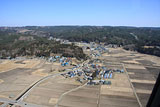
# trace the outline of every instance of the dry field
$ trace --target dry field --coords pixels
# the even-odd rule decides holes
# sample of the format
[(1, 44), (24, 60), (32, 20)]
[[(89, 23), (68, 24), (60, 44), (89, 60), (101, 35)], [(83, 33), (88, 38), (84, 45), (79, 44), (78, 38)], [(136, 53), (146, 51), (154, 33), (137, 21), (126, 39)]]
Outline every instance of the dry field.
[[(113, 73), (113, 78), (109, 80), (113, 83), (110, 85), (99, 85), (91, 86), (87, 85), (83, 87), (76, 90), (72, 90), (82, 85), (73, 78), (66, 78), (60, 75), (46, 80), (42, 82), (31, 90), (28, 95), (24, 98), (23, 102), (40, 105), (44, 107), (53, 107), (58, 103), (59, 107), (107, 107), (139, 107), (139, 104), (137, 100), (138, 98), (143, 107), (145, 107), (149, 98), (157, 77), (160, 71), (160, 61), (159, 63), (160, 58), (154, 56), (142, 54), (136, 52), (126, 51), (120, 48), (115, 49), (110, 47), (110, 52), (104, 54), (99, 58), (103, 61), (102, 65), (104, 65), (110, 69), (121, 69), (125, 68), (125, 73)], [(58, 70), (66, 69), (70, 67), (63, 67), (58, 63), (52, 63), (37, 59), (28, 59), (24, 60), (18, 60), (20, 61), (12, 60), (0, 60), (0, 98), (13, 99), (29, 86), (36, 81), (42, 78), (51, 74), (55, 74), (59, 73)]]
[(12, 60), (4, 60), (0, 65), (0, 98), (14, 99), (17, 95), (18, 95), (31, 84), (36, 81), (43, 77), (44, 76), (48, 74), (46, 73), (49, 69), (46, 67), (44, 67), (48, 65), (44, 65), (44, 61), (42, 60), (34, 59), (32, 59), (27, 60), (18, 61)]
[[(103, 59), (103, 57), (106, 62), (119, 63), (123, 63), (126, 69), (129, 76), (130, 81), (134, 88), (143, 107), (145, 107), (149, 98), (155, 83), (157, 77), (160, 71), (160, 61), (159, 63), (160, 58), (155, 56), (148, 55), (142, 54), (135, 52), (130, 51), (126, 51), (120, 48), (117, 49), (110, 49), (110, 53), (108, 54), (103, 54), (105, 55), (101, 58)], [(114, 100), (110, 100), (108, 99), (110, 98), (114, 95), (114, 99), (117, 98), (119, 101), (122, 96), (120, 96), (120, 99), (117, 95), (116, 97), (114, 94), (122, 95), (121, 92), (119, 92), (121, 90), (128, 89), (126, 86), (123, 86), (123, 89), (120, 88), (122, 87), (114, 87), (114, 89), (113, 89), (110, 87), (107, 88), (107, 90), (110, 90), (105, 93), (108, 94), (113, 93), (105, 100), (109, 100), (111, 103), (113, 101), (116, 106), (118, 106), (118, 102), (117, 104)], [(128, 80), (126, 79), (122, 80), (124, 81), (118, 81), (115, 83), (120, 84), (118, 83), (124, 83)], [(123, 93), (123, 96), (127, 95), (132, 96), (130, 92), (130, 95), (128, 92), (127, 94)], [(133, 106), (131, 105), (125, 104), (127, 105), (126, 106)], [(113, 80), (116, 81), (115, 77)], [(126, 101), (128, 100), (124, 101), (122, 102), (128, 102)], [(133, 105), (135, 104), (131, 103), (129, 104), (133, 104)], [(117, 94), (116, 91), (118, 91)], [(113, 83), (114, 85), (114, 82), (112, 82)], [(134, 101), (136, 101), (135, 99)], [(124, 106), (126, 105), (122, 105)]]
[(57, 102), (60, 96), (67, 91), (68, 91), (77, 87), (81, 85), (81, 84), (74, 80), (76, 79), (72, 78), (66, 78), (60, 75), (61, 76), (57, 76), (49, 79), (45, 81), (44, 81), (38, 85), (38, 86), (34, 88), (24, 100), (25, 102), (32, 103), (39, 105), (49, 106), (51, 107), (55, 106), (55, 105)]

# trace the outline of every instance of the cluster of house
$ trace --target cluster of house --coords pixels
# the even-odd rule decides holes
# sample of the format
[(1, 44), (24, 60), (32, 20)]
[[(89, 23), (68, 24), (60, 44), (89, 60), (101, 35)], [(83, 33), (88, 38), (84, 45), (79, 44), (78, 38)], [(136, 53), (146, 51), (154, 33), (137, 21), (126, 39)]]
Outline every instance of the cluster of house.
[(93, 71), (90, 70), (92, 69), (88, 69), (90, 68), (85, 66), (87, 65), (88, 67), (88, 64), (84, 64), (82, 65), (78, 65), (74, 67), (68, 72), (64, 74), (62, 74), (63, 76), (67, 78), (70, 77), (70, 78), (75, 77), (79, 77), (78, 81), (82, 83), (83, 81), (88, 80), (92, 80), (93, 79), (92, 76)]
[[(98, 84), (111, 85), (111, 83), (110, 79), (114, 78), (113, 77), (113, 73), (115, 72), (122, 73), (124, 72), (123, 68), (122, 70), (118, 69), (114, 70), (116, 69), (107, 69), (107, 67), (103, 66), (98, 65), (100, 64), (95, 64), (93, 62), (95, 62), (94, 60), (92, 63), (91, 62), (86, 63), (81, 65), (80, 64), (75, 66), (67, 72), (65, 74), (61, 74), (65, 77), (68, 78), (78, 77), (80, 79), (77, 79), (78, 81), (82, 83), (84, 81), (88, 81), (88, 85), (96, 85)], [(100, 60), (95, 60), (98, 61)]]
[(86, 84), (91, 85), (100, 85), (98, 84), (107, 85), (111, 85), (111, 81), (109, 80), (93, 80), (89, 82)]
[(93, 57), (97, 57), (101, 56), (102, 53), (108, 52), (108, 49), (103, 45), (91, 44), (90, 48), (91, 54), (89, 54)]
[(105, 68), (107, 67), (102, 67), (102, 70), (99, 71), (98, 69), (96, 72), (96, 77), (102, 79), (100, 80), (105, 79), (112, 79), (113, 77), (113, 73), (116, 72), (120, 73), (124, 73), (124, 72), (123, 68), (122, 70), (116, 69), (118, 70), (110, 69)]
[(97, 50), (101, 53), (106, 52), (109, 50), (107, 48), (101, 45), (99, 45), (94, 49)]
[(62, 44), (71, 44), (73, 43), (68, 41), (70, 40), (68, 40), (57, 38), (49, 37), (48, 40), (53, 40), (61, 43)]
[(121, 45), (111, 44), (106, 45), (107, 48), (116, 48), (121, 47)]
[(93, 57), (100, 57), (102, 55), (100, 53), (92, 52), (90, 55)]
[(52, 56), (48, 58), (49, 63), (50, 62), (54, 62), (59, 61), (57, 62), (61, 63), (61, 66), (65, 66), (70, 65), (71, 61), (72, 61), (71, 58), (64, 57), (56, 56)]
[[(75, 77), (79, 78), (76, 80), (82, 83), (85, 81), (89, 83), (86, 84), (91, 85), (103, 84), (106, 85), (111, 85), (111, 80), (109, 79), (112, 79), (115, 72), (122, 73), (124, 72), (124, 70), (116, 69), (108, 69), (107, 67), (99, 65), (98, 63), (102, 63), (103, 61), (96, 58), (97, 59), (91, 60), (87, 63), (80, 64), (76, 64), (72, 69), (68, 69), (69, 71), (63, 74), (62, 75), (67, 78), (71, 78)], [(108, 50), (105, 46), (101, 45), (98, 45), (94, 43), (90, 43), (90, 51), (92, 56), (97, 57), (101, 56), (101, 54), (108, 51)], [(73, 61), (70, 58), (57, 56), (53, 56), (48, 59), (48, 61), (53, 62), (58, 61), (63, 66), (71, 65), (69, 64)]]
[(102, 67), (95, 65), (91, 65), (95, 68), (99, 68), (95, 71), (95, 74), (97, 79), (92, 80), (89, 82), (87, 83), (90, 85), (96, 85), (100, 84), (107, 85), (111, 85), (111, 83), (110, 79), (114, 78), (113, 77), (113, 73), (116, 72), (120, 73), (124, 73), (124, 72), (123, 68), (122, 70), (118, 69), (114, 70), (115, 69), (107, 69), (107, 68), (103, 66)]

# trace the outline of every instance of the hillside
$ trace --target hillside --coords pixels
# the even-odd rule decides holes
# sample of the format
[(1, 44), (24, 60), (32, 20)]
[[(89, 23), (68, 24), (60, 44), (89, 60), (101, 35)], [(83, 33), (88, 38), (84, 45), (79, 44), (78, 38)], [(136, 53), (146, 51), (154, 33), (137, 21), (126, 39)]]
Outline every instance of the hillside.
[(55, 55), (60, 55), (68, 57), (75, 57), (80, 60), (86, 58), (86, 56), (83, 52), (82, 48), (79, 47), (74, 45), (75, 44), (62, 44), (53, 40), (48, 40), (48, 38), (44, 37), (40, 37), (23, 34), (11, 34), (5, 33), (0, 35), (0, 57), (3, 58), (14, 58), (18, 56), (26, 56), (47, 57)]
[[(35, 37), (48, 37), (52, 36), (53, 37), (65, 39), (69, 40), (73, 42), (81, 42), (79, 41), (88, 42), (94, 42), (98, 43), (102, 42), (106, 44), (116, 44), (123, 47), (128, 50), (132, 50), (137, 51), (143, 53), (150, 54), (158, 56), (160, 56), (160, 28), (146, 27), (138, 27), (140, 28), (134, 27), (123, 27), (99, 26), (42, 26), (44, 27), (38, 26), (27, 26), (25, 27), (9, 27), (7, 28), (1, 27), (0, 30), (2, 34), (7, 32), (9, 34), (20, 34), (31, 35)], [(144, 47), (146, 46), (150, 46), (148, 48)]]

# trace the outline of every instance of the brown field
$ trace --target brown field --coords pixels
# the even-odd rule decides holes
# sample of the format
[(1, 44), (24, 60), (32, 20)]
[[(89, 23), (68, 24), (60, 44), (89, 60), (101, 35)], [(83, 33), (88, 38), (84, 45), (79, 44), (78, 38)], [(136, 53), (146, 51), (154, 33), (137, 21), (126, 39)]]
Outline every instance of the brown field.
[[(83, 87), (76, 90), (72, 90), (82, 85), (76, 81), (75, 77), (73, 78), (66, 78), (60, 75), (58, 76), (52, 77), (42, 82), (33, 88), (29, 93), (23, 100), (23, 102), (38, 105), (49, 107), (53, 107), (58, 103), (58, 107), (119, 107), (139, 107), (139, 104), (137, 100), (138, 98), (143, 107), (145, 107), (149, 98), (153, 88), (156, 81), (157, 75), (159, 74), (160, 62), (159, 63), (160, 58), (154, 56), (142, 54), (135, 52), (130, 51), (126, 51), (120, 48), (111, 48), (109, 53), (105, 53), (99, 59), (104, 62), (100, 64), (105, 66), (110, 69), (124, 69), (126, 73), (113, 73), (113, 78), (108, 80), (110, 80), (112, 85), (95, 85), (91, 86), (87, 85)], [(40, 79), (51, 74), (55, 74), (59, 73), (58, 71), (66, 68), (70, 68), (73, 66), (65, 67), (61, 67), (60, 63), (51, 63), (44, 60), (36, 59), (28, 59), (24, 60), (0, 60), (0, 98), (7, 99), (14, 99), (29, 86)]]
[(40, 105), (48, 106), (52, 106), (51, 107), (55, 105), (58, 100), (59, 96), (65, 92), (75, 88), (79, 86), (80, 84), (80, 83), (78, 84), (75, 80), (74, 78), (69, 78), (67, 79), (61, 76), (56, 76), (58, 77), (51, 78), (45, 81), (44, 81), (31, 91), (29, 95), (24, 100), (25, 102), (32, 103)]

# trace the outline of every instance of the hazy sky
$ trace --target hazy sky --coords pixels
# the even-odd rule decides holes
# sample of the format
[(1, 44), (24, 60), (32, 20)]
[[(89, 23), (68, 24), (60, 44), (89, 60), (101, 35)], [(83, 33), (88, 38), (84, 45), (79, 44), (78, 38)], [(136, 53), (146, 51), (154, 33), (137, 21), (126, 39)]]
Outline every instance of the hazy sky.
[(152, 27), (160, 27), (160, 0), (0, 0), (0, 26), (20, 26), (33, 25), (42, 26), (63, 25), (95, 25), (100, 26), (98, 25), (115, 26), (125, 26)]

